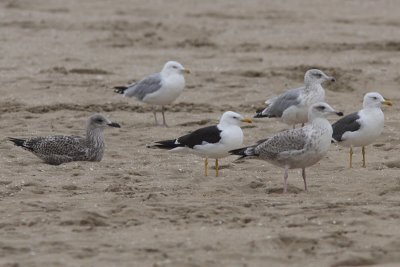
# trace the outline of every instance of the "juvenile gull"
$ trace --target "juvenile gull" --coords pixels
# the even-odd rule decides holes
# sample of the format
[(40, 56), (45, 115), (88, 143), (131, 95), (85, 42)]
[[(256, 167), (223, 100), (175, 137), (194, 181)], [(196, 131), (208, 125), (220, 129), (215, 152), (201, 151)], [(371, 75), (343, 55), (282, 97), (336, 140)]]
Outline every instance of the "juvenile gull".
[(341, 145), (346, 147), (350, 147), (349, 156), (349, 167), (352, 168), (352, 163), (353, 147), (362, 147), (363, 167), (366, 167), (365, 154), (365, 146), (369, 145), (379, 137), (383, 130), (384, 124), (384, 114), (381, 109), (381, 105), (383, 104), (391, 106), (392, 102), (383, 98), (378, 92), (371, 92), (364, 95), (363, 107), (360, 111), (352, 113), (340, 119), (332, 125), (333, 131), (333, 139)]
[[(115, 87), (115, 92), (123, 95), (126, 97), (135, 97), (142, 102), (154, 105), (162, 105), (163, 126), (167, 126), (165, 118), (165, 106), (173, 102), (182, 92), (185, 86), (185, 82), (184, 73), (190, 73), (190, 71), (186, 69), (179, 63), (175, 61), (168, 61), (160, 72), (146, 77), (136, 83), (133, 83), (127, 86), (119, 86)], [(153, 112), (155, 120), (155, 124), (158, 125), (155, 106)]]
[(107, 126), (114, 127), (120, 127), (119, 123), (112, 122), (100, 114), (90, 116), (87, 122), (86, 137), (76, 136), (57, 135), (42, 137), (35, 137), (27, 139), (9, 138), (16, 146), (19, 146), (29, 151), (47, 163), (53, 165), (57, 165), (73, 161), (101, 161), (104, 153), (105, 147), (103, 131)]
[(305, 168), (313, 165), (323, 158), (330, 146), (332, 135), (332, 127), (325, 117), (330, 114), (335, 114), (339, 116), (344, 115), (340, 112), (336, 112), (328, 103), (320, 102), (310, 106), (308, 117), (310, 123), (301, 128), (281, 132), (268, 139), (259, 141), (255, 145), (231, 151), (231, 154), (240, 155), (240, 158), (250, 157), (265, 160), (273, 164), (284, 168), (284, 187), (283, 192), (287, 193), (287, 187), (288, 169), (301, 168), (304, 182), (305, 191), (308, 191), (307, 185)]
[(324, 88), (320, 85), (327, 80), (335, 81), (335, 78), (327, 75), (319, 69), (310, 69), (305, 73), (304, 80), (304, 86), (299, 88), (289, 90), (276, 97), (266, 100), (267, 107), (261, 111), (256, 113), (255, 118), (266, 117), (272, 118), (273, 117), (280, 118), (285, 124), (292, 125), (294, 129), (296, 124), (301, 123), (304, 125), (308, 120), (308, 111), (310, 106), (315, 103), (325, 101), (325, 93)]
[(228, 156), (230, 150), (241, 147), (243, 143), (243, 133), (240, 127), (240, 122), (252, 123), (251, 119), (245, 118), (239, 114), (231, 111), (227, 111), (221, 117), (218, 125), (210, 126), (198, 129), (193, 132), (175, 139), (170, 140), (158, 141), (153, 147), (164, 149), (168, 149), (173, 152), (181, 152), (195, 154), (205, 158), (204, 165), (204, 173), (206, 177), (208, 174), (208, 158), (215, 158), (216, 176), (219, 176), (219, 170), (218, 159)]

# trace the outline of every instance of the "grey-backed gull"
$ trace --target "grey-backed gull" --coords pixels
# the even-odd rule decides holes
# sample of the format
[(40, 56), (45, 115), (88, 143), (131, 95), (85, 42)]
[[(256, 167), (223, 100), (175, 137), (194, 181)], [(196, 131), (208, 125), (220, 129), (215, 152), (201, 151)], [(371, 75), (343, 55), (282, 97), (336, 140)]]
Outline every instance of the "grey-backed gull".
[(264, 117), (275, 117), (280, 118), (285, 124), (292, 125), (294, 129), (296, 124), (301, 123), (304, 125), (308, 120), (308, 111), (310, 106), (315, 103), (325, 101), (325, 92), (321, 84), (326, 81), (335, 81), (335, 78), (327, 75), (319, 69), (310, 69), (305, 73), (304, 80), (304, 86), (299, 88), (289, 90), (281, 94), (266, 101), (267, 107), (259, 112), (254, 116), (255, 118)]
[[(182, 92), (185, 86), (185, 82), (184, 73), (190, 73), (190, 71), (186, 69), (179, 63), (175, 61), (168, 61), (160, 72), (146, 77), (138, 82), (125, 86), (119, 86), (115, 87), (115, 92), (123, 95), (126, 97), (135, 97), (142, 102), (153, 105), (162, 105), (163, 126), (167, 126), (165, 118), (165, 105), (171, 104)], [(155, 120), (155, 124), (158, 125), (156, 110), (154, 107), (153, 112)]]

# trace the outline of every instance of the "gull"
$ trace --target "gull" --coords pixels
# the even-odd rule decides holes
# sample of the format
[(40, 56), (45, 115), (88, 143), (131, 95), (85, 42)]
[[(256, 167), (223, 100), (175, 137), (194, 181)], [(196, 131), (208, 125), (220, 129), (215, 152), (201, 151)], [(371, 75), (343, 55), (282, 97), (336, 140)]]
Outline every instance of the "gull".
[(266, 117), (272, 118), (273, 117), (280, 118), (285, 124), (292, 125), (294, 130), (296, 124), (301, 123), (303, 127), (308, 120), (308, 111), (310, 106), (315, 103), (325, 101), (325, 91), (321, 84), (327, 80), (334, 82), (335, 78), (327, 75), (319, 69), (310, 69), (305, 73), (304, 80), (304, 86), (299, 88), (291, 89), (281, 94), (266, 101), (267, 107), (264, 109), (256, 113), (255, 118)]
[[(184, 73), (190, 73), (190, 71), (186, 69), (179, 63), (175, 61), (168, 61), (160, 72), (146, 77), (136, 83), (125, 86), (118, 86), (114, 88), (116, 93), (122, 94), (126, 97), (135, 97), (142, 102), (153, 105), (161, 105), (162, 109), (163, 123), (162, 125), (168, 127), (165, 118), (165, 105), (171, 104), (182, 92), (185, 86), (185, 82)], [(155, 106), (153, 112), (155, 120), (155, 124), (158, 125)]]
[(249, 157), (264, 160), (273, 164), (284, 168), (284, 185), (283, 192), (287, 193), (287, 181), (289, 169), (301, 168), (305, 191), (308, 191), (307, 185), (305, 168), (314, 165), (324, 157), (328, 150), (331, 143), (332, 133), (332, 127), (326, 118), (329, 114), (335, 114), (339, 116), (343, 116), (343, 113), (335, 111), (331, 106), (324, 102), (320, 102), (310, 106), (308, 117), (310, 123), (301, 128), (294, 129), (281, 132), (267, 139), (261, 140), (254, 145), (231, 151), (229, 152), (234, 155), (241, 155), (239, 159)]
[(380, 136), (383, 131), (384, 123), (384, 114), (381, 109), (382, 104), (392, 106), (392, 102), (383, 98), (383, 96), (376, 92), (369, 92), (364, 96), (363, 103), (363, 108), (357, 112), (352, 113), (340, 119), (332, 125), (333, 131), (333, 140), (339, 144), (346, 147), (350, 147), (349, 156), (349, 167), (352, 168), (353, 147), (362, 147), (363, 165), (364, 169), (366, 167), (365, 154), (365, 147), (375, 141)]
[(188, 134), (175, 139), (160, 141), (156, 142), (152, 147), (170, 150), (172, 152), (179, 152), (195, 154), (205, 158), (204, 163), (204, 175), (208, 177), (208, 158), (212, 158), (215, 159), (216, 176), (219, 176), (219, 168), (218, 159), (228, 156), (230, 150), (241, 147), (243, 143), (243, 133), (239, 123), (244, 122), (251, 123), (252, 119), (246, 118), (236, 112), (226, 111), (221, 117), (218, 125), (210, 126), (198, 129)]
[(104, 153), (105, 147), (103, 131), (107, 126), (120, 128), (119, 123), (112, 122), (102, 115), (100, 114), (96, 114), (89, 117), (87, 121), (86, 133), (85, 137), (78, 136), (56, 135), (41, 137), (34, 137), (26, 139), (14, 138), (10, 137), (9, 140), (11, 141), (17, 146), (21, 147), (26, 150), (31, 152), (45, 162), (52, 165), (61, 165), (59, 164), (75, 161), (101, 161)]

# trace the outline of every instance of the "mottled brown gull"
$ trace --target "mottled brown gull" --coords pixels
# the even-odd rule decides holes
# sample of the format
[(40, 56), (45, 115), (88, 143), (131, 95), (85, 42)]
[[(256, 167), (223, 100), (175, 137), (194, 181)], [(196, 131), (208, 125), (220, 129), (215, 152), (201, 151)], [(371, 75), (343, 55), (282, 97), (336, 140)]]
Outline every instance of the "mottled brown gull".
[(284, 193), (287, 193), (287, 187), (288, 169), (301, 168), (304, 182), (305, 191), (308, 191), (307, 185), (305, 168), (313, 165), (322, 159), (327, 152), (331, 143), (333, 129), (326, 116), (333, 114), (340, 116), (344, 114), (335, 110), (325, 102), (320, 102), (310, 106), (308, 118), (310, 123), (301, 128), (281, 132), (265, 140), (262, 140), (251, 146), (231, 151), (231, 154), (239, 155), (243, 158), (250, 157), (268, 161), (273, 164), (284, 168)]
[(73, 161), (101, 161), (104, 153), (105, 147), (103, 131), (106, 127), (120, 127), (119, 123), (112, 122), (102, 115), (100, 113), (90, 116), (87, 122), (86, 135), (85, 137), (77, 136), (57, 135), (41, 137), (34, 137), (26, 139), (12, 138), (8, 138), (17, 146), (19, 146), (29, 151), (47, 163), (53, 165), (57, 165)]

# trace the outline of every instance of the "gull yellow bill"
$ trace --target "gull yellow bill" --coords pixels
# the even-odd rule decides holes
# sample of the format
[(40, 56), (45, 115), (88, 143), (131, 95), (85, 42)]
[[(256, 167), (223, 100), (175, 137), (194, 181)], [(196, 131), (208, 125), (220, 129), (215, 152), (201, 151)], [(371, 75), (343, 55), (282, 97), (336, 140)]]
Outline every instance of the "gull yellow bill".
[(249, 118), (245, 118), (241, 120), (241, 122), (252, 123), (253, 121)]

